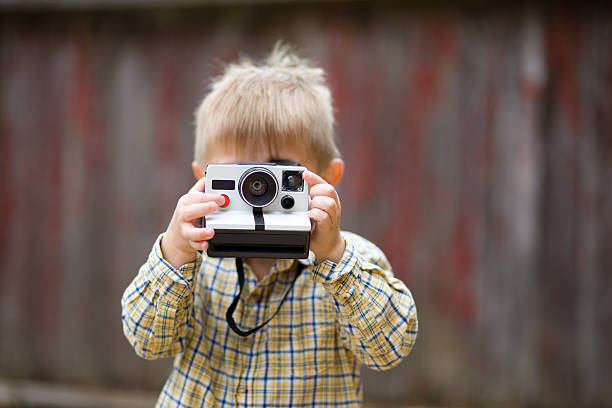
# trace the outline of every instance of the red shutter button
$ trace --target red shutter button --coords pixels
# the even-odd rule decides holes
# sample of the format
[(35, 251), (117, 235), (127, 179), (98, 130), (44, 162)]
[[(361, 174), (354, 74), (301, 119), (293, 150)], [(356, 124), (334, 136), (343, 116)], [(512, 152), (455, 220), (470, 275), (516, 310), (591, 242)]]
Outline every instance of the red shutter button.
[(229, 206), (230, 200), (228, 196), (224, 194), (221, 194), (222, 197), (224, 197), (224, 203), (220, 205), (221, 208), (225, 208)]

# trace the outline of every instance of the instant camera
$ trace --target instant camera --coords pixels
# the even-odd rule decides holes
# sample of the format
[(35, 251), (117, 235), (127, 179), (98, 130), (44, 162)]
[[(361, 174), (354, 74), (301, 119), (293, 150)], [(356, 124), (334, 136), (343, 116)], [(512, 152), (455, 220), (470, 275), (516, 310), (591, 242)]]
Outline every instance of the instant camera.
[(308, 193), (308, 184), (301, 178), (306, 167), (271, 163), (238, 163), (236, 164), (211, 164), (207, 166), (205, 192), (223, 195), (225, 202), (214, 213), (207, 215), (203, 221), (207, 227), (212, 227), (215, 231), (214, 237), (209, 241), (208, 256), (215, 257), (300, 259), (307, 258), (309, 253), (311, 223), (307, 214), (309, 198)]

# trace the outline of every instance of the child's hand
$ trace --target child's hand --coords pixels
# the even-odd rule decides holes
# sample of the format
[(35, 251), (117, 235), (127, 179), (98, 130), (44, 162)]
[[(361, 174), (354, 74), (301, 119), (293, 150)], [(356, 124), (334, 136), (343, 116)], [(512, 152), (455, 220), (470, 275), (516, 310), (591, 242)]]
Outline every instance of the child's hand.
[(334, 187), (319, 176), (309, 171), (304, 171), (303, 176), (304, 180), (310, 185), (309, 194), (311, 199), (308, 214), (311, 220), (315, 221), (310, 243), (310, 248), (314, 253), (318, 263), (328, 260), (334, 262), (338, 262), (345, 250), (345, 242), (340, 233), (340, 226), (341, 207), (338, 195)]
[(179, 199), (175, 211), (161, 242), (161, 247), (164, 258), (174, 267), (178, 268), (187, 263), (192, 262), (195, 258), (196, 250), (205, 250), (209, 247), (207, 240), (212, 239), (215, 230), (208, 228), (200, 228), (200, 218), (212, 213), (217, 210), (218, 206), (224, 204), (224, 198), (217, 194), (204, 194), (205, 184), (205, 178), (201, 177), (187, 193)]

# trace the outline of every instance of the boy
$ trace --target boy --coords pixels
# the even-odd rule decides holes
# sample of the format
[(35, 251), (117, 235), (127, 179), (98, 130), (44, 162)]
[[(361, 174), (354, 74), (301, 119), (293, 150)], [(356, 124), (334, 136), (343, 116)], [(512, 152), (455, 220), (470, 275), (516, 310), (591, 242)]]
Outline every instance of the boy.
[[(340, 231), (340, 202), (335, 187), (343, 174), (343, 164), (333, 139), (333, 120), (331, 96), (322, 70), (295, 56), (285, 47), (277, 45), (264, 64), (258, 66), (248, 61), (228, 66), (224, 74), (216, 81), (196, 112), (196, 140), (193, 173), (198, 180), (188, 193), (180, 198), (167, 230), (157, 239), (147, 261), (124, 293), (122, 301), (124, 333), (139, 355), (148, 359), (175, 356), (173, 369), (156, 405), (161, 407), (224, 406), (360, 406), (362, 395), (359, 368), (361, 363), (378, 370), (390, 369), (410, 352), (417, 334), (416, 309), (410, 292), (402, 282), (394, 278), (386, 257), (376, 246), (356, 234)], [(205, 252), (215, 232), (210, 228), (201, 228), (197, 220), (215, 211), (224, 201), (221, 196), (204, 192), (204, 171), (208, 163), (269, 162), (275, 160), (298, 162), (309, 169), (303, 176), (310, 186), (310, 217), (313, 225), (309, 258), (304, 260), (244, 259), (245, 283), (233, 314), (237, 326), (245, 330), (258, 326), (273, 316), (261, 329), (247, 336), (240, 336), (227, 325), (226, 312), (239, 291), (237, 280), (238, 260), (207, 257)]]

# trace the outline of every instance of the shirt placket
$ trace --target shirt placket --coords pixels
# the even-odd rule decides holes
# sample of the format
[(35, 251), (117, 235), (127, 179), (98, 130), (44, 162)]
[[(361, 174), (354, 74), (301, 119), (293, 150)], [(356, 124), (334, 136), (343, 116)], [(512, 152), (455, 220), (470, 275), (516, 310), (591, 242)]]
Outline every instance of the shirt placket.
[(258, 334), (252, 334), (252, 335), (239, 339), (240, 354), (240, 364), (241, 370), (240, 375), (237, 381), (235, 390), (236, 400), (238, 406), (246, 407), (251, 405), (249, 398), (250, 386), (248, 378), (250, 359), (250, 351), (254, 344), (254, 338), (252, 338)]
[[(257, 360), (258, 353), (253, 352), (253, 348), (262, 346), (257, 342), (261, 341), (262, 332), (256, 332), (246, 337), (241, 338), (239, 342), (240, 351), (240, 359), (241, 373), (236, 385), (236, 401), (238, 405), (246, 407), (263, 403), (263, 395), (255, 395), (253, 388), (253, 381), (259, 381), (263, 382), (262, 387), (266, 386), (266, 379), (258, 378), (254, 377), (255, 370), (262, 362)], [(245, 294), (244, 301), (245, 312), (242, 324), (244, 329), (254, 327), (260, 324), (267, 319), (274, 310), (270, 310), (270, 300), (275, 299), (283, 295), (285, 290), (287, 290), (287, 286), (279, 283), (276, 277), (268, 276), (260, 282), (251, 281), (249, 287), (253, 290), (249, 293)], [(280, 261), (279, 266), (286, 267), (290, 266), (292, 262)], [(267, 290), (271, 291), (267, 296), (261, 292)], [(265, 288), (271, 284), (272, 288)], [(278, 270), (274, 273), (283, 273)], [(270, 284), (270, 280), (276, 281)], [(260, 301), (263, 296), (265, 299)]]
[[(253, 363), (251, 360), (252, 350), (256, 343), (256, 339), (259, 333), (254, 333), (248, 336), (239, 338), (237, 346), (239, 350), (238, 355), (240, 374), (235, 385), (235, 397), (238, 406), (246, 407), (252, 405), (250, 394), (250, 385), (249, 378), (250, 368)], [(243, 293), (243, 308), (242, 319), (238, 324), (244, 329), (249, 329), (256, 326), (261, 312), (261, 306), (256, 301), (261, 289), (247, 265), (244, 271), (247, 271), (248, 280), (245, 285), (246, 293)]]

